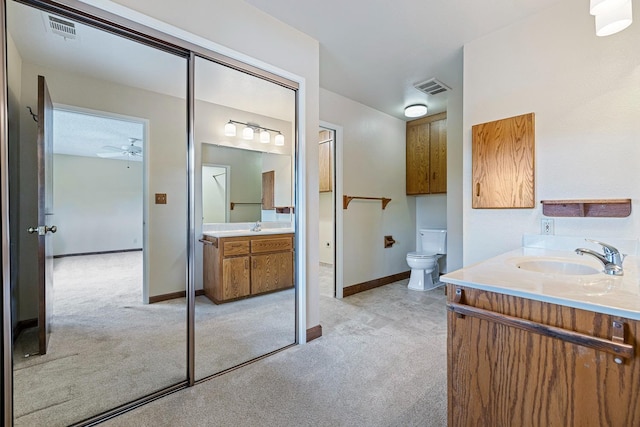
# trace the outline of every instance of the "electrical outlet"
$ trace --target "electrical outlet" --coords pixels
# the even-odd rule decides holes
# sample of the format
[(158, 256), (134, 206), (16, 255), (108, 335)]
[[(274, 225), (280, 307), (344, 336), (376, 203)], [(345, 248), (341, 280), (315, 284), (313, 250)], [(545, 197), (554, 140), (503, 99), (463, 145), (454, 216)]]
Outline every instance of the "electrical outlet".
[(546, 218), (541, 220), (541, 234), (546, 235), (553, 235), (554, 233), (554, 220), (549, 218)]

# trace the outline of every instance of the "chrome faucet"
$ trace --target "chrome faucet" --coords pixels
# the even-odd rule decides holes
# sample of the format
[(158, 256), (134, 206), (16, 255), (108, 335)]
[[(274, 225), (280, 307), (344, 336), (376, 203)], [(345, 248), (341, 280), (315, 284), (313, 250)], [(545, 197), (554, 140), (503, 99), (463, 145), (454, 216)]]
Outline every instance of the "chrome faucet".
[(257, 221), (254, 226), (250, 231), (257, 232), (261, 231), (261, 225), (260, 221)]
[(622, 264), (626, 255), (619, 252), (618, 249), (608, 244), (598, 241), (590, 239), (585, 239), (586, 241), (598, 244), (602, 246), (604, 253), (603, 255), (590, 249), (580, 248), (575, 249), (576, 254), (581, 255), (586, 254), (591, 255), (598, 259), (604, 266), (604, 273), (611, 275), (621, 276), (624, 274)]

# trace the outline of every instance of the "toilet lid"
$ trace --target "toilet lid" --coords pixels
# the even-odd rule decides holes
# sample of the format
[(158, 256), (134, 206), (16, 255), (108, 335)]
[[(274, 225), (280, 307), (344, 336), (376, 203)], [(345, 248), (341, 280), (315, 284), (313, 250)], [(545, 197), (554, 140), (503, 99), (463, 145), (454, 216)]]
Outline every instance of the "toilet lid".
[(423, 252), (409, 252), (407, 255), (408, 257), (422, 259), (428, 258), (432, 258), (438, 255), (438, 254)]

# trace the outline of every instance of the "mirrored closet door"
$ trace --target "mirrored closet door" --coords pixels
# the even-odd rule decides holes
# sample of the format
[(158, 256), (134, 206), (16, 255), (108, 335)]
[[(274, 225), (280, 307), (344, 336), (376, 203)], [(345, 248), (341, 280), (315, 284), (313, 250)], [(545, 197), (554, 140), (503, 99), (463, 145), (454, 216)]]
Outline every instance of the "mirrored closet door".
[(196, 252), (195, 353), (195, 380), (205, 378), (296, 343), (295, 242), (295, 132), (296, 92), (289, 88), (198, 56), (195, 65), (195, 202), (196, 234), (203, 237)]
[[(73, 424), (187, 380), (186, 272), (187, 254), (187, 57), (179, 56), (85, 24), (72, 18), (7, 0), (7, 28), (11, 253), (11, 298), (13, 338), (13, 409), (15, 426)], [(47, 206), (37, 207), (44, 200)]]

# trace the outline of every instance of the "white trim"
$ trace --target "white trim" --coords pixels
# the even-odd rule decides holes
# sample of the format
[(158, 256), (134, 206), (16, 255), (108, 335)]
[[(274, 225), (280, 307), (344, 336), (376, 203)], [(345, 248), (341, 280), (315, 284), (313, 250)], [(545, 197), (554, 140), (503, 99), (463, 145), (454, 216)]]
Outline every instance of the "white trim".
[(336, 298), (343, 299), (344, 275), (344, 247), (343, 242), (344, 238), (343, 221), (343, 212), (341, 198), (343, 191), (343, 127), (338, 125), (320, 120), (319, 123), (320, 127), (326, 128), (334, 131), (334, 169), (335, 173), (333, 202), (334, 204), (334, 228), (335, 232), (334, 247), (335, 255), (334, 272), (335, 288)]

